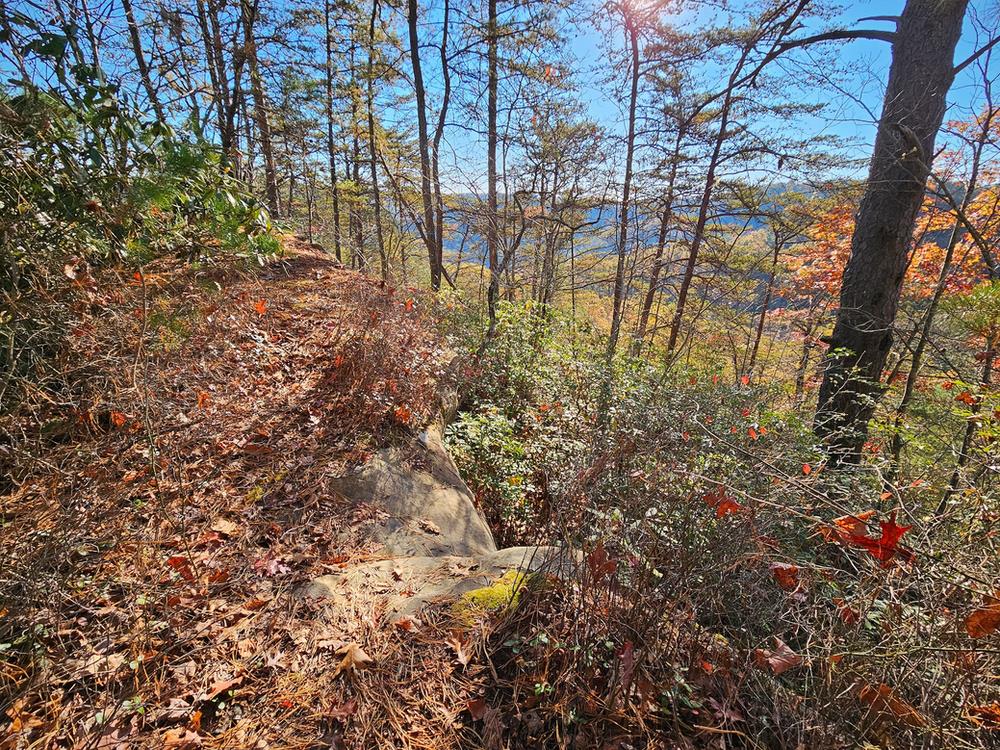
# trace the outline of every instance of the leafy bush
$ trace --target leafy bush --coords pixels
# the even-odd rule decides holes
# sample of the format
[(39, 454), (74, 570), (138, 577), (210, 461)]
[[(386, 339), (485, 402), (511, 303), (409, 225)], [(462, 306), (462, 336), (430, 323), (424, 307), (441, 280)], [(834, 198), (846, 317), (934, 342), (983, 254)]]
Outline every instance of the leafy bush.
[[(997, 580), (997, 559), (984, 561), (974, 550), (989, 543), (997, 501), (995, 488), (981, 503), (935, 517), (941, 481), (885, 484), (883, 459), (871, 451), (858, 469), (828, 470), (806, 417), (778, 384), (733, 381), (718, 370), (621, 356), (614, 362), (613, 394), (601, 401), (607, 381), (600, 354), (557, 318), (545, 319), (526, 307), (506, 306), (496, 340), (483, 355), (463, 412), (448, 435), (459, 464), (506, 543), (552, 543), (583, 552), (564, 563), (573, 573), (527, 589), (516, 612), (505, 614), (490, 639), (491, 658), (499, 673), (491, 703), (518, 706), (509, 729), (511, 743), (535, 747), (598, 744), (612, 734), (637, 747), (657, 746), (664, 736), (687, 741), (707, 726), (735, 737), (753, 736), (765, 747), (852, 747), (875, 735), (895, 746), (917, 746), (931, 724), (954, 746), (986, 747), (989, 736), (971, 716), (989, 715), (1000, 695), (986, 677), (996, 669), (996, 656), (970, 636), (977, 612), (991, 612), (982, 583)], [(927, 397), (927, 419), (972, 415), (956, 384)]]
[(102, 266), (124, 263), (135, 267), (165, 254), (198, 261), (220, 251), (258, 259), (279, 250), (267, 213), (250, 192), (221, 168), (216, 149), (198, 137), (180, 135), (164, 123), (142, 121), (119, 90), (89, 65), (67, 65), (63, 58), (72, 38), (21, 16), (18, 23), (35, 30), (37, 38), (21, 51), (42, 69), (53, 70), (52, 84), (45, 88), (39, 83), (16, 81), (0, 94), (0, 360), (5, 378), (0, 386), (0, 411), (8, 411), (20, 398), (19, 380), (25, 377), (56, 391), (62, 389), (60, 373), (50, 365), (72, 327), (74, 306), (98, 304), (93, 272)]

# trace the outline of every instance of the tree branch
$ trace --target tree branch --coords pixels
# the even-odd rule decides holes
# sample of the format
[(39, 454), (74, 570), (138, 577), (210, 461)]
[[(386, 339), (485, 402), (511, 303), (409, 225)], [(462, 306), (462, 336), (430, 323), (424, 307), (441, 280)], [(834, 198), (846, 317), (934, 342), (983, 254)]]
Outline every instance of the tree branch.
[(982, 47), (956, 66), (954, 69), (954, 74), (958, 73), (970, 65), (1000, 42), (1000, 36), (998, 36)]

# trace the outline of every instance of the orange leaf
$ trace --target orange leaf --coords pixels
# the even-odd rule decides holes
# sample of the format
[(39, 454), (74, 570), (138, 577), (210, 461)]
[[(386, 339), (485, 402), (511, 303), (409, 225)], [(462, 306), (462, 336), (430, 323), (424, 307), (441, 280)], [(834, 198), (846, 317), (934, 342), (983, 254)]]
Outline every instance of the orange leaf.
[(112, 410), (110, 414), (111, 420), (115, 427), (120, 428), (124, 426), (128, 420), (125, 414), (119, 411)]
[(743, 506), (732, 499), (726, 498), (719, 503), (716, 507), (716, 517), (720, 519), (731, 513), (736, 513), (743, 509)]
[(976, 725), (994, 731), (1000, 730), (1000, 702), (994, 701), (993, 703), (985, 705), (973, 706), (969, 706), (966, 712), (966, 717)]
[(206, 408), (210, 400), (210, 397), (208, 393), (201, 391), (199, 391), (197, 395), (197, 408), (202, 409)]
[(870, 706), (872, 711), (888, 716), (903, 724), (914, 727), (926, 726), (926, 720), (912, 705), (896, 695), (894, 691), (887, 685), (883, 683), (876, 687), (865, 684), (860, 687), (858, 697), (864, 703)]
[(802, 466), (802, 472), (804, 475), (808, 475), (812, 473), (812, 468), (810, 464), (805, 462)]
[(398, 405), (394, 411), (395, 419), (402, 424), (406, 424), (410, 422), (412, 415), (411, 410), (405, 405)]
[(209, 702), (214, 700), (224, 693), (229, 692), (242, 685), (244, 678), (242, 675), (234, 678), (216, 681), (205, 695), (204, 700)]
[(794, 564), (772, 563), (769, 568), (777, 584), (783, 589), (789, 591), (794, 591), (799, 587), (800, 583), (799, 574), (800, 568)]
[(847, 625), (852, 625), (857, 624), (860, 620), (860, 613), (855, 609), (851, 607), (841, 598), (834, 598), (833, 603), (837, 606), (839, 615), (842, 621)]
[(977, 401), (976, 397), (972, 395), (969, 391), (962, 391), (959, 395), (955, 397), (955, 401), (961, 402), (970, 407), (975, 405)]
[(987, 597), (987, 605), (972, 612), (966, 620), (966, 630), (971, 638), (982, 638), (992, 634), (1000, 628), (1000, 599)]
[(889, 566), (893, 558), (897, 556), (905, 560), (911, 560), (914, 554), (898, 545), (903, 535), (910, 530), (912, 526), (900, 526), (896, 524), (896, 512), (894, 511), (888, 520), (880, 522), (881, 536), (877, 539), (861, 534), (854, 534), (849, 537), (849, 542), (853, 545), (862, 547), (880, 561), (881, 567), (885, 568)]
[(260, 316), (264, 316), (266, 314), (268, 307), (268, 303), (266, 299), (259, 299), (254, 305), (254, 309), (256, 313)]
[(395, 621), (394, 626), (405, 632), (418, 632), (419, 630), (420, 620), (414, 617), (403, 617)]
[(852, 536), (863, 534), (866, 529), (867, 521), (874, 517), (876, 513), (874, 510), (867, 510), (857, 514), (841, 516), (833, 520), (833, 526), (823, 526), (819, 528), (819, 532), (828, 542), (849, 542)]
[(190, 582), (194, 581), (195, 577), (191, 569), (188, 558), (180, 555), (169, 557), (166, 564), (177, 572), (181, 577)]
[(405, 302), (404, 307), (407, 312), (412, 311), (414, 307), (414, 302), (413, 298), (408, 298)]

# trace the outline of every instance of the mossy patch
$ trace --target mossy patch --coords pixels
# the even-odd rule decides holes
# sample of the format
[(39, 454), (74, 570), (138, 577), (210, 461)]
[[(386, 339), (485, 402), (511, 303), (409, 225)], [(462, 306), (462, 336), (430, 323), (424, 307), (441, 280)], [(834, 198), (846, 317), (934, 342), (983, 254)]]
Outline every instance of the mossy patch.
[(462, 595), (451, 607), (454, 616), (470, 625), (484, 615), (497, 614), (517, 606), (521, 595), (533, 574), (511, 569), (490, 585), (471, 590)]

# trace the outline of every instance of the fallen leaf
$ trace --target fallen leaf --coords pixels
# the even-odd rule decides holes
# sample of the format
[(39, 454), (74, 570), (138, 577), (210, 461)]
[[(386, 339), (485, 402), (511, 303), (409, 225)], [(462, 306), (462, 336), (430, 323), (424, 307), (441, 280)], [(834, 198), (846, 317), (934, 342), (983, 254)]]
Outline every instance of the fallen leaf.
[(330, 708), (329, 715), (331, 719), (343, 722), (357, 711), (357, 702), (354, 698)]
[(237, 524), (227, 519), (220, 517), (213, 522), (210, 529), (226, 536), (233, 536), (240, 528)]
[(203, 697), (203, 701), (211, 702), (224, 693), (228, 692), (240, 686), (244, 681), (244, 676), (238, 676), (231, 679), (226, 679), (215, 681)]
[(397, 421), (402, 424), (407, 424), (410, 422), (412, 415), (411, 410), (405, 405), (398, 405), (394, 411), (394, 416)]
[(731, 513), (736, 513), (742, 510), (743, 506), (731, 498), (727, 498), (716, 506), (716, 517), (720, 519)]
[(478, 721), (482, 720), (486, 713), (487, 709), (486, 699), (478, 698), (476, 699), (472, 699), (467, 702), (467, 709), (474, 720)]
[(180, 555), (170, 556), (166, 562), (168, 566), (174, 570), (184, 579), (189, 582), (193, 582), (195, 578), (194, 574), (190, 566), (190, 563), (187, 557)]
[(872, 711), (894, 719), (903, 724), (914, 727), (926, 726), (926, 719), (910, 704), (896, 695), (894, 691), (885, 683), (875, 686), (864, 684), (860, 686), (858, 696), (860, 701), (870, 706)]
[(349, 674), (357, 669), (361, 669), (374, 662), (357, 643), (351, 642), (340, 649), (337, 654), (344, 656), (332, 675), (335, 678), (342, 673)]
[(847, 625), (853, 625), (858, 623), (861, 618), (859, 611), (851, 607), (841, 598), (834, 598), (832, 601), (837, 608), (840, 619)]
[(964, 404), (968, 406), (974, 406), (977, 402), (977, 398), (968, 391), (962, 391), (959, 395), (955, 397), (955, 400)]
[(420, 628), (420, 620), (414, 617), (403, 617), (397, 620), (396, 620), (394, 624), (396, 628), (406, 632), (418, 632)]
[(776, 647), (773, 651), (757, 649), (755, 653), (755, 659), (759, 666), (767, 665), (775, 675), (779, 675), (786, 671), (800, 666), (804, 661), (803, 657), (795, 652), (776, 636), (772, 636)]
[(272, 576), (282, 575), (291, 572), (291, 568), (285, 564), (278, 558), (271, 558), (266, 556), (259, 559), (252, 564), (252, 567), (259, 572)]
[(977, 609), (970, 614), (966, 620), (966, 630), (971, 638), (983, 638), (996, 632), (1000, 627), (1000, 599), (988, 597), (986, 606)]
[(209, 394), (203, 391), (199, 391), (197, 395), (197, 408), (202, 409), (206, 408), (210, 400)]
[(257, 301), (254, 305), (254, 309), (256, 313), (260, 316), (264, 316), (266, 313), (268, 308), (268, 304), (266, 299), (262, 299)]
[(819, 532), (828, 542), (848, 542), (852, 536), (863, 534), (867, 527), (867, 522), (876, 515), (876, 510), (867, 510), (856, 514), (842, 516), (834, 519), (831, 526), (821, 526)]
[(804, 475), (808, 475), (812, 473), (812, 468), (810, 464), (805, 462), (802, 466), (802, 472)]
[(110, 414), (111, 421), (115, 427), (120, 428), (124, 426), (128, 422), (127, 416), (123, 413), (119, 411), (112, 410)]
[(985, 705), (969, 706), (966, 711), (966, 717), (970, 719), (976, 726), (994, 731), (1000, 730), (1000, 702), (994, 701), (993, 703)]
[(446, 642), (452, 649), (455, 653), (457, 661), (463, 666), (467, 666), (472, 658), (466, 649), (469, 644), (468, 636), (454, 629), (446, 640)]
[(877, 539), (861, 534), (854, 534), (848, 539), (852, 545), (862, 547), (879, 560), (883, 568), (888, 567), (895, 556), (908, 561), (913, 559), (913, 553), (899, 545), (900, 539), (913, 527), (909, 526), (900, 526), (896, 524), (896, 512), (894, 511), (888, 520), (880, 522), (881, 536)]
[(187, 728), (178, 727), (168, 730), (163, 736), (163, 741), (162, 748), (171, 750), (191, 750), (202, 747), (202, 739), (198, 734)]

